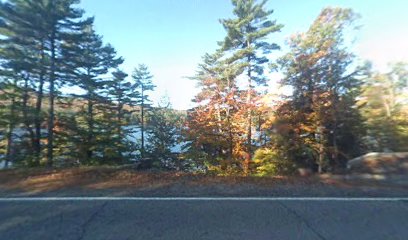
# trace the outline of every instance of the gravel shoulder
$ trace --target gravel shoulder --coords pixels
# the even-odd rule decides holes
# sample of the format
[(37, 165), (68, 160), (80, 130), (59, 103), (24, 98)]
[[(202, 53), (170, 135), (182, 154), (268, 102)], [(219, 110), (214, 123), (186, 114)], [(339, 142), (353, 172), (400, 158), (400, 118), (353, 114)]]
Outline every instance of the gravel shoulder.
[(330, 175), (302, 177), (225, 177), (175, 172), (143, 172), (127, 169), (120, 169), (108, 167), (90, 167), (58, 170), (52, 169), (10, 170), (0, 171), (0, 197), (55, 196), (62, 197), (90, 196), (92, 197), (105, 196), (122, 197), (120, 196), (140, 197), (261, 197), (388, 197), (408, 197), (408, 185), (401, 175), (398, 182), (392, 181), (387, 178), (363, 176), (334, 176)]

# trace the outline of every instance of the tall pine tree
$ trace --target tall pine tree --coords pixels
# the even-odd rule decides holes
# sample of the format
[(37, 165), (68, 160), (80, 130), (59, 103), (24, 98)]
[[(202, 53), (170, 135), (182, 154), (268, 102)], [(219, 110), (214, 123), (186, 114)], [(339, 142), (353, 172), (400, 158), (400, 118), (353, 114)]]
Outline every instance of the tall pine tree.
[(120, 163), (127, 162), (135, 159), (135, 149), (134, 136), (136, 132), (134, 128), (131, 127), (131, 117), (137, 106), (137, 100), (139, 96), (137, 91), (134, 91), (132, 83), (126, 79), (129, 76), (124, 72), (120, 70), (117, 70), (111, 74), (114, 76), (112, 80), (109, 84), (109, 93), (111, 104), (111, 109), (113, 117), (109, 124), (114, 129), (113, 140), (111, 144), (115, 148), (114, 152)]
[(155, 86), (152, 82), (153, 77), (149, 71), (146, 65), (141, 64), (133, 71), (132, 77), (135, 82), (133, 87), (137, 94), (137, 101), (140, 108), (140, 122), (141, 142), (141, 146), (140, 151), (142, 159), (145, 157), (145, 118), (146, 114), (145, 113), (151, 106), (151, 102), (149, 98), (148, 92), (154, 90)]
[(246, 95), (246, 115), (247, 121), (246, 126), (247, 130), (246, 137), (246, 158), (243, 165), (244, 171), (248, 175), (250, 161), (252, 157), (253, 148), (252, 144), (253, 136), (253, 114), (255, 107), (254, 97), (257, 93), (256, 86), (267, 84), (267, 79), (265, 75), (265, 67), (270, 61), (266, 55), (280, 48), (276, 43), (271, 43), (268, 37), (271, 33), (280, 31), (283, 26), (268, 18), (274, 11), (266, 9), (267, 0), (263, 0), (259, 3), (255, 0), (231, 0), (234, 7), (233, 13), (235, 17), (232, 19), (225, 19), (220, 21), (227, 31), (227, 36), (221, 44), (223, 50), (228, 51), (230, 55), (228, 59), (230, 63), (240, 63), (242, 72), (246, 75), (247, 82)]
[(42, 16), (43, 21), (42, 25), (45, 32), (45, 43), (48, 47), (49, 61), (48, 87), (49, 103), (48, 115), (47, 134), (47, 162), (50, 167), (53, 163), (54, 155), (54, 136), (55, 114), (55, 99), (58, 93), (57, 91), (58, 87), (64, 83), (64, 66), (62, 66), (64, 59), (62, 52), (62, 47), (65, 41), (72, 39), (70, 36), (79, 34), (78, 32), (82, 31), (84, 25), (88, 25), (91, 19), (83, 19), (84, 11), (75, 7), (75, 5), (79, 3), (79, 0), (50, 0), (36, 1), (30, 0), (34, 2), (31, 5), (33, 11)]
[(86, 93), (74, 96), (83, 99), (86, 103), (86, 108), (80, 113), (84, 118), (86, 123), (86, 127), (83, 132), (84, 136), (84, 162), (90, 162), (94, 156), (94, 151), (97, 147), (98, 143), (98, 135), (102, 130), (98, 124), (96, 118), (98, 114), (96, 106), (101, 105), (105, 107), (109, 107), (110, 101), (107, 92), (109, 88), (110, 80), (103, 76), (123, 62), (122, 58), (116, 56), (116, 52), (112, 46), (103, 44), (102, 38), (94, 32), (91, 25), (87, 25), (79, 35), (73, 36), (65, 41), (63, 47), (63, 54), (66, 61), (65, 65), (67, 69), (66, 73), (70, 80), (71, 85), (80, 87)]

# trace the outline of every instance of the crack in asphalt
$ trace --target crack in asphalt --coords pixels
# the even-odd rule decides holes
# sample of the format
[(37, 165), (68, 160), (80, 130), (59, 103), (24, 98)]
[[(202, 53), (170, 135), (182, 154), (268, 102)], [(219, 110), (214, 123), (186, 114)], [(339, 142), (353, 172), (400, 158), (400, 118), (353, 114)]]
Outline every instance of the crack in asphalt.
[(293, 209), (289, 207), (282, 202), (277, 202), (288, 211), (294, 215), (305, 224), (305, 226), (313, 232), (318, 238), (322, 240), (326, 240), (326, 238), (320, 233), (315, 229), (312, 227), (310, 223)]
[(99, 214), (105, 208), (108, 203), (106, 200), (101, 206), (97, 208), (95, 212), (91, 214), (91, 216), (80, 226), (81, 230), (80, 234), (78, 238), (78, 240), (80, 240), (84, 239), (85, 235), (87, 231), (87, 229), (89, 225)]

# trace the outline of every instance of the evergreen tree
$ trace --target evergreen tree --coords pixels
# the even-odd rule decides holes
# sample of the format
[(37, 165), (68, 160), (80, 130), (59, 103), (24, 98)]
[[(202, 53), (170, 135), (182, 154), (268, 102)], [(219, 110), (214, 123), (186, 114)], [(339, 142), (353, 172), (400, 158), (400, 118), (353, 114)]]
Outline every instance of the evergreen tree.
[(151, 110), (147, 124), (146, 132), (148, 133), (147, 142), (147, 152), (151, 161), (152, 167), (171, 169), (176, 169), (180, 170), (181, 166), (180, 162), (177, 161), (177, 156), (173, 153), (173, 149), (179, 141), (181, 134), (181, 124), (184, 116), (171, 108), (169, 103), (165, 104)]
[(72, 36), (65, 41), (63, 47), (63, 52), (66, 62), (65, 64), (67, 76), (71, 78), (71, 85), (78, 86), (86, 92), (80, 95), (74, 95), (84, 100), (86, 108), (78, 114), (82, 115), (86, 123), (86, 129), (81, 131), (84, 135), (84, 157), (85, 162), (90, 162), (94, 156), (94, 151), (97, 147), (98, 143), (98, 134), (103, 131), (98, 124), (96, 119), (98, 114), (96, 107), (101, 104), (103, 108), (107, 108), (110, 104), (110, 100), (108, 96), (109, 86), (110, 81), (103, 76), (123, 62), (123, 59), (116, 57), (116, 52), (112, 46), (103, 44), (102, 38), (95, 33), (91, 25), (87, 25), (83, 30), (80, 35)]
[(267, 38), (272, 33), (280, 31), (283, 26), (269, 19), (270, 15), (274, 12), (271, 10), (266, 10), (265, 6), (268, 0), (264, 0), (259, 3), (254, 0), (232, 0), (235, 18), (220, 20), (227, 32), (227, 36), (221, 44), (223, 50), (229, 52), (230, 56), (228, 60), (231, 63), (239, 63), (241, 66), (241, 72), (245, 74), (247, 79), (246, 100), (246, 115), (247, 121), (246, 126), (247, 130), (246, 137), (247, 137), (246, 144), (246, 159), (243, 166), (244, 172), (248, 174), (250, 161), (252, 157), (252, 144), (253, 136), (252, 129), (253, 113), (255, 106), (254, 96), (257, 96), (256, 86), (268, 84), (264, 73), (266, 64), (270, 63), (266, 55), (279, 48), (277, 44), (269, 42)]
[(17, 110), (14, 106), (14, 111), (22, 112), (22, 117), (21, 121), (28, 134), (27, 145), (30, 154), (35, 153), (36, 164), (39, 164), (39, 151), (37, 147), (38, 139), (33, 129), (33, 118), (37, 119), (39, 115), (36, 108), (35, 112), (29, 104), (33, 91), (32, 86), (36, 86), (39, 75), (40, 64), (36, 57), (39, 55), (38, 42), (39, 29), (33, 24), (41, 19), (29, 10), (29, 3), (25, 1), (20, 1), (14, 0), (0, 4), (0, 14), (2, 22), (0, 25), (0, 33), (3, 37), (1, 41), (2, 45), (1, 57), (4, 61), (2, 75), (7, 78), (13, 78), (15, 81), (15, 86), (20, 88), (20, 93), (21, 105)]
[(9, 164), (13, 160), (14, 142), (15, 138), (14, 131), (15, 133), (15, 128), (20, 120), (17, 111), (17, 105), (18, 93), (19, 89), (16, 85), (16, 81), (9, 82), (4, 79), (2, 79), (0, 87), (1, 91), (0, 106), (0, 114), (1, 120), (0, 124), (1, 132), (1, 142), (4, 142), (5, 148), (6, 149), (3, 153), (5, 157), (5, 168), (7, 168)]
[(89, 25), (90, 19), (83, 19), (83, 15), (84, 11), (75, 7), (75, 5), (79, 3), (79, 0), (50, 0), (38, 1), (30, 0), (34, 2), (31, 5), (33, 11), (42, 16), (43, 22), (41, 25), (46, 34), (45, 42), (48, 48), (49, 66), (48, 83), (49, 87), (48, 91), (49, 97), (48, 122), (47, 127), (47, 161), (48, 165), (53, 165), (54, 137), (55, 113), (55, 97), (56, 99), (58, 85), (63, 84), (64, 76), (64, 68), (62, 64), (64, 61), (62, 53), (62, 47), (66, 39), (69, 41), (72, 39), (71, 35), (77, 35), (82, 30), (84, 25)]
[(135, 82), (133, 88), (137, 95), (136, 101), (140, 108), (140, 121), (141, 143), (141, 147), (140, 151), (142, 159), (145, 157), (145, 113), (151, 106), (151, 102), (149, 98), (148, 92), (154, 90), (155, 86), (152, 82), (153, 77), (145, 65), (141, 64), (134, 70), (132, 77)]
[(138, 93), (134, 90), (131, 82), (126, 80), (128, 75), (125, 72), (118, 70), (112, 73), (113, 79), (109, 85), (109, 95), (112, 103), (111, 110), (115, 119), (108, 124), (115, 129), (113, 137), (113, 141), (117, 158), (119, 158), (121, 162), (132, 160), (134, 158), (135, 144), (132, 140), (134, 139), (135, 130), (131, 126), (131, 115), (135, 112), (134, 108), (138, 105), (136, 100), (139, 96)]

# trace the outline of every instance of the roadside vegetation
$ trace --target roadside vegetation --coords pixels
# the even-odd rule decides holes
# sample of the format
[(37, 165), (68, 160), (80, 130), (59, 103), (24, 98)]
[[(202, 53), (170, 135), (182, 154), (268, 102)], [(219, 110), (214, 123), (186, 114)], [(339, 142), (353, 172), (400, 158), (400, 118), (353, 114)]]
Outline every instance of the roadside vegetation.
[[(370, 63), (360, 61), (350, 49), (360, 16), (351, 9), (332, 7), (324, 8), (307, 31), (293, 34), (287, 42), (288, 51), (276, 58), (284, 43), (273, 42), (274, 34), (284, 28), (284, 24), (274, 19), (273, 11), (266, 8), (266, 1), (246, 0), (232, 0), (233, 17), (219, 20), (226, 32), (216, 51), (205, 54), (192, 79), (200, 90), (193, 100), (195, 107), (186, 111), (174, 110), (166, 100), (154, 107), (149, 96), (155, 90), (154, 75), (145, 64), (139, 64), (131, 74), (120, 70), (124, 59), (95, 31), (93, 18), (84, 18), (84, 10), (77, 8), (78, 0), (10, 0), (0, 2), (0, 159), (6, 167), (25, 168), (95, 166), (136, 166), (140, 169), (152, 169), (229, 176), (274, 176), (295, 174), (300, 167), (321, 173), (340, 173), (344, 171), (349, 160), (370, 152), (408, 152), (408, 63), (391, 63), (389, 72), (379, 72), (372, 68)], [(282, 75), (279, 84), (283, 93), (268, 92), (268, 83), (276, 80), (275, 72)], [(74, 94), (67, 94), (67, 89), (77, 89)]]
[(108, 166), (77, 167), (60, 169), (40, 168), (23, 168), (3, 170), (0, 175), (0, 195), (5, 196), (91, 196), (107, 196), (118, 197), (122, 196), (159, 197), (174, 196), (178, 197), (207, 196), (221, 197), (236, 196), (263, 196), (309, 196), (313, 197), (324, 196), (338, 197), (363, 196), (405, 196), (407, 191), (406, 181), (399, 183), (395, 180), (367, 179), (350, 179), (343, 176), (334, 177), (330, 174), (312, 175), (306, 177), (294, 176), (266, 176), (262, 177), (252, 176), (218, 176), (201, 173), (192, 173), (154, 170), (144, 171), (136, 170), (128, 167)]

